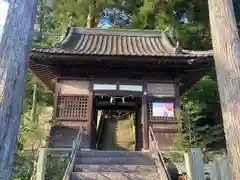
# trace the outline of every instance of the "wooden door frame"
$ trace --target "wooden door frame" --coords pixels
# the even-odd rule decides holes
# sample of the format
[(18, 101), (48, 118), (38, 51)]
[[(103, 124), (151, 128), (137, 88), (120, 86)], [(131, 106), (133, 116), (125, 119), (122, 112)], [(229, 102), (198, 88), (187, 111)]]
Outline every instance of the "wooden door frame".
[[(141, 134), (142, 115), (142, 96), (137, 96), (139, 97), (136, 97), (138, 102), (137, 109), (136, 107), (132, 108), (134, 110), (135, 114), (136, 121), (139, 121), (136, 123), (135, 130), (135, 137), (139, 137), (138, 141), (136, 138), (136, 143), (135, 148), (136, 146), (135, 150), (141, 150), (141, 142), (145, 143), (144, 142), (144, 138)], [(95, 113), (95, 110), (92, 108), (96, 108), (94, 102), (93, 103), (94, 97), (94, 96), (98, 95), (99, 92), (98, 91), (96, 92), (92, 92), (92, 102), (93, 102), (91, 107), (92, 111), (91, 110), (92, 114), (92, 116), (90, 117), (94, 118), (92, 117), (96, 118), (94, 114), (93, 113)], [(111, 92), (110, 95), (114, 95), (123, 96), (119, 94), (119, 92)], [(104, 95), (106, 92), (107, 91), (101, 91)], [(92, 125), (91, 126), (91, 130), (90, 134), (92, 135)], [(91, 125), (93, 120), (93, 119), (92, 118), (90, 123)], [(91, 138), (91, 145), (92, 143), (92, 136)], [(137, 132), (138, 130), (140, 132)], [(127, 107), (126, 109), (128, 109)], [(136, 130), (137, 128), (137, 131)]]

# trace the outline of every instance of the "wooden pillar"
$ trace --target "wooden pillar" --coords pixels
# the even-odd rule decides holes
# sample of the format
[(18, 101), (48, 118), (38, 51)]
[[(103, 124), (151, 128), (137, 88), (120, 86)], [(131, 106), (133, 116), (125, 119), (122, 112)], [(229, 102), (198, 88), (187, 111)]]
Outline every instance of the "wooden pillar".
[(141, 150), (142, 146), (142, 134), (141, 119), (141, 109), (139, 105), (141, 104), (138, 104), (138, 105), (135, 112), (136, 112), (135, 119), (135, 129), (136, 145), (136, 151), (137, 151)]
[(93, 137), (93, 130), (94, 132), (93, 125), (93, 117), (94, 119), (93, 114), (93, 90), (92, 86), (93, 87), (92, 83), (89, 83), (89, 87), (88, 102), (88, 125), (87, 130), (89, 142), (89, 148), (93, 148), (93, 142), (94, 144)]
[(52, 120), (55, 124), (56, 123), (57, 113), (58, 106), (57, 108), (58, 102), (58, 98), (60, 90), (59, 81), (57, 77), (56, 82), (55, 88), (54, 99), (54, 108), (53, 106), (54, 110), (53, 108)]
[(180, 122), (181, 114), (180, 98), (180, 83), (178, 79), (176, 79), (175, 82), (175, 116), (177, 121)]
[(148, 107), (147, 92), (146, 87), (145, 85), (144, 90), (142, 97), (142, 104), (141, 108), (142, 116), (141, 116), (143, 128), (143, 148), (144, 150), (148, 150), (149, 148), (149, 139), (148, 128), (149, 130), (148, 125)]

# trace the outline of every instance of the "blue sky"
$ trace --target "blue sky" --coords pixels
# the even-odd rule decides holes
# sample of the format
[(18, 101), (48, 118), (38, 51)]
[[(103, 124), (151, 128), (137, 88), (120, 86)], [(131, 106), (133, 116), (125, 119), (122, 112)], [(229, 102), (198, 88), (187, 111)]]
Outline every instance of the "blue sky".
[(1, 41), (2, 32), (3, 34), (3, 29), (5, 22), (5, 21), (7, 14), (8, 8), (8, 4), (6, 0), (0, 0), (0, 39)]

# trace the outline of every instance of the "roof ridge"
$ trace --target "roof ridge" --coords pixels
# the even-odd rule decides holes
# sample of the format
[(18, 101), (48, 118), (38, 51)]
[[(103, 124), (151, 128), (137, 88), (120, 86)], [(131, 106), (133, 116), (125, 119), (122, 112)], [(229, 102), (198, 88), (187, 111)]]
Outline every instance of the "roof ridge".
[(161, 37), (161, 31), (157, 30), (153, 30), (135, 29), (127, 29), (107, 28), (88, 28), (74, 27), (70, 27), (70, 33), (75, 34), (90, 34), (97, 35), (95, 34), (104, 35), (108, 35), (125, 36), (139, 36), (156, 37)]

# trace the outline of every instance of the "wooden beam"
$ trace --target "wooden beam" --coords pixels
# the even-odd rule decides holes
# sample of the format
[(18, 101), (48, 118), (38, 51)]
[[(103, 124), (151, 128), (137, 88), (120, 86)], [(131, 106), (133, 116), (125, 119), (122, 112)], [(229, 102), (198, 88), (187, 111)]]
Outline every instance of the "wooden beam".
[(67, 66), (61, 67), (61, 71), (60, 69), (61, 76), (82, 77), (97, 77), (99, 78), (108, 77), (114, 78), (112, 77), (129, 78), (134, 78), (134, 76), (145, 77), (160, 77), (163, 79), (173, 79), (171, 72), (171, 70), (167, 68), (165, 69), (156, 69), (136, 68), (138, 67), (132, 68), (127, 68), (129, 67), (124, 68), (112, 67), (107, 68), (101, 67), (83, 67), (75, 65), (76, 66)]
[(128, 63), (133, 62), (137, 63), (144, 62), (151, 62), (161, 64), (171, 63), (180, 64), (189, 64), (189, 60), (193, 60), (190, 62), (193, 64), (199, 64), (209, 62), (213, 62), (213, 57), (211, 56), (193, 57), (187, 56), (189, 57), (171, 56), (160, 56), (162, 57), (156, 56), (117, 56), (109, 55), (111, 56), (95, 55), (82, 55), (76, 54), (58, 53), (60, 54), (54, 53), (41, 53), (31, 52), (31, 59), (38, 60), (44, 59), (46, 63), (47, 62), (50, 63), (55, 63), (60, 61), (75, 62), (73, 63), (86, 61), (89, 62), (93, 62), (95, 61), (102, 62), (106, 61), (111, 62), (126, 62)]

